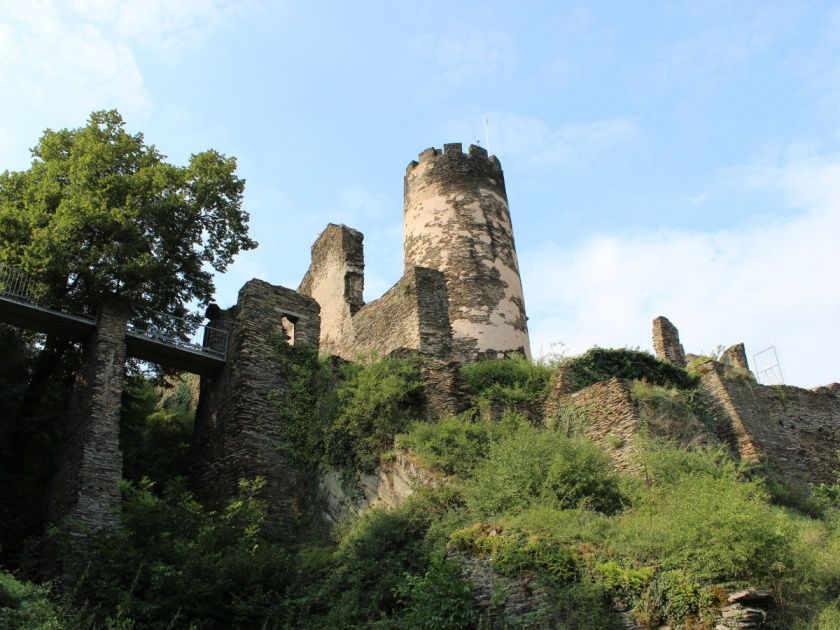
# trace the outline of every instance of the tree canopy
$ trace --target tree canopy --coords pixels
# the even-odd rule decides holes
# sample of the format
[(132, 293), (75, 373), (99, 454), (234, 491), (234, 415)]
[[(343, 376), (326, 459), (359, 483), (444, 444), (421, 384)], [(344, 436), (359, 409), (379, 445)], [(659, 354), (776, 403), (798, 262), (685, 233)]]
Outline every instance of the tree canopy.
[(44, 303), (64, 308), (94, 312), (102, 295), (111, 294), (131, 301), (135, 319), (153, 319), (152, 311), (185, 317), (189, 304), (208, 305), (214, 293), (213, 271), (223, 272), (239, 251), (255, 248), (256, 242), (248, 237), (248, 214), (241, 208), (245, 181), (236, 175), (236, 159), (211, 150), (192, 155), (186, 167), (173, 165), (152, 145), (146, 144), (143, 134), (126, 132), (124, 120), (116, 110), (92, 112), (86, 124), (78, 129), (46, 130), (32, 151), (33, 159), (28, 171), (0, 173), (0, 262), (33, 273), (42, 283), (40, 289)]

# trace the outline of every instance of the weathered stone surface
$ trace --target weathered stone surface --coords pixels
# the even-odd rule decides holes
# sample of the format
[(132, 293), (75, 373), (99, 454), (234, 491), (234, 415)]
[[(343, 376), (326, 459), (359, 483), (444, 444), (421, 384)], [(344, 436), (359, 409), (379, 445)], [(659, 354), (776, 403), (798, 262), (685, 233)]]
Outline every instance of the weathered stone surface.
[(811, 483), (830, 482), (835, 479), (836, 452), (840, 447), (840, 396), (829, 391), (815, 391), (789, 386), (765, 386), (743, 378), (726, 378), (726, 366), (712, 361), (697, 367), (703, 387), (713, 398), (716, 404), (714, 409), (718, 436), (725, 442), (744, 460), (762, 464), (781, 478), (802, 485)]
[(544, 417), (547, 423), (548, 423), (560, 413), (562, 406), (565, 402), (568, 396), (578, 390), (578, 388), (572, 375), (572, 370), (570, 366), (561, 364), (555, 371), (544, 406)]
[(755, 589), (746, 589), (732, 594), (728, 596), (727, 601), (731, 604), (737, 603), (744, 604), (760, 604), (765, 605), (769, 603), (771, 596), (769, 592)]
[(523, 296), (503, 175), (499, 162), (479, 147), (471, 147), (468, 154), (464, 154), (460, 144), (446, 144), (442, 152), (430, 148), (420, 154), (419, 161), (410, 163), (405, 176), (404, 211), (404, 262), (406, 271), (418, 265), (444, 272), (449, 292), (449, 316), (453, 331), (454, 358), (461, 361), (519, 353), (530, 357), (530, 350)]
[(651, 437), (672, 440), (687, 448), (712, 443), (717, 441), (696, 418), (690, 415), (663, 424), (646, 416), (642, 407), (631, 395), (633, 381), (613, 378), (595, 384), (563, 397), (556, 397), (551, 407), (547, 407), (544, 423), (573, 432), (579, 431), (601, 445), (613, 459), (617, 470), (628, 472), (638, 472), (636, 437), (643, 432)]
[(722, 354), (720, 360), (723, 364), (738, 368), (745, 370), (749, 370), (748, 361), (744, 344), (740, 343), (727, 348)]
[(563, 627), (561, 619), (547, 613), (549, 600), (547, 591), (537, 581), (533, 575), (524, 573), (516, 577), (502, 576), (493, 569), (488, 559), (452, 551), (449, 555), (461, 564), (464, 578), (473, 587), (473, 594), (483, 622), (481, 627), (490, 629), (523, 628), (554, 628)]
[(349, 514), (356, 514), (368, 508), (381, 506), (390, 509), (396, 508), (422, 486), (435, 487), (443, 481), (442, 476), (424, 467), (409, 450), (395, 448), (393, 457), (384, 463), (372, 474), (354, 474), (355, 481), (362, 494), (349, 491), (345, 488), (341, 471), (333, 469), (325, 472), (319, 485), (325, 500), (325, 518), (331, 522), (337, 522)]
[(320, 348), (322, 354), (339, 356), (350, 361), (369, 356), (383, 356), (397, 349), (411, 349), (439, 359), (448, 359), (452, 348), (452, 335), (448, 312), (449, 306), (446, 284), (443, 275), (437, 271), (420, 267), (408, 268), (400, 281), (380, 298), (366, 305), (362, 299), (364, 259), (362, 234), (355, 230), (330, 224), (312, 246), (312, 262), (299, 288), (300, 293), (313, 297), (321, 307), (322, 322)]
[(126, 352), (125, 339), (128, 305), (111, 299), (104, 303), (98, 315), (96, 328), (84, 344), (84, 363), (77, 375), (66, 416), (64, 440), (55, 475), (48, 490), (47, 515), (49, 521), (54, 522), (66, 517), (76, 519), (86, 526), (95, 529), (112, 524), (119, 501), (118, 483), (122, 476), (122, 454), (119, 447), (119, 428), (122, 388), (124, 376)]
[(653, 320), (653, 343), (656, 356), (660, 360), (669, 362), (679, 367), (686, 367), (686, 356), (682, 345), (680, 342), (678, 329), (664, 316), (660, 316)]
[(358, 231), (343, 225), (329, 224), (319, 236), (311, 248), (311, 264), (298, 289), (300, 293), (314, 298), (321, 307), (320, 352), (340, 356), (350, 359), (355, 358), (353, 344), (355, 336), (352, 320), (354, 314), (363, 306), (364, 268), (363, 235)]
[(197, 495), (210, 506), (218, 507), (236, 493), (239, 480), (261, 476), (268, 480), (264, 495), (269, 504), (269, 513), (273, 520), (292, 523), (304, 510), (298, 482), (293, 472), (278, 452), (279, 428), (282, 422), (277, 403), (288, 391), (286, 377), (276, 359), (275, 344), (288, 336), (287, 327), (292, 324), (295, 345), (307, 344), (317, 348), (320, 334), (319, 306), (313, 299), (286, 288), (255, 279), (245, 284), (240, 290), (237, 305), (226, 311), (217, 310), (211, 325), (229, 330), (230, 337), (228, 362), (222, 373), (214, 377), (202, 377), (192, 448), (193, 466), (192, 482)]

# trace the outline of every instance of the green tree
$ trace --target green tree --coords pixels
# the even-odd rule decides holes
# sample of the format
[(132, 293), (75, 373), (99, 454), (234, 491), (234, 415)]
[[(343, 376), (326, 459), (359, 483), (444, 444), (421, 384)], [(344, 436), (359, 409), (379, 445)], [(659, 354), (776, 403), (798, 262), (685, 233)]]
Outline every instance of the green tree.
[[(189, 305), (206, 306), (214, 294), (213, 272), (223, 272), (240, 250), (253, 249), (257, 244), (247, 234), (248, 215), (242, 208), (244, 181), (236, 175), (236, 160), (211, 150), (192, 155), (186, 167), (173, 165), (139, 133), (129, 134), (118, 111), (93, 111), (86, 125), (76, 129), (46, 130), (32, 151), (33, 159), (27, 171), (0, 173), (0, 263), (29, 271), (39, 280), (39, 300), (45, 305), (78, 312), (95, 312), (103, 295), (115, 295), (132, 303), (134, 323), (145, 322), (172, 332), (185, 333), (155, 314), (160, 312), (197, 321), (189, 312)], [(35, 369), (28, 398), (30, 407), (69, 347), (65, 341), (48, 338)]]
[(247, 236), (248, 215), (241, 208), (244, 181), (235, 175), (236, 161), (211, 150), (193, 155), (186, 166), (171, 165), (153, 145), (147, 145), (142, 134), (129, 134), (117, 110), (92, 112), (86, 125), (75, 130), (46, 131), (32, 151), (33, 160), (29, 170), (0, 174), (0, 228), (5, 236), (0, 243), (0, 263), (22, 268), (43, 280), (42, 297), (46, 303), (63, 308), (93, 310), (104, 293), (123, 297), (136, 305), (137, 317), (150, 317), (151, 309), (183, 317), (190, 302), (207, 305), (213, 297), (213, 271), (223, 272), (240, 250), (253, 249), (257, 244)]

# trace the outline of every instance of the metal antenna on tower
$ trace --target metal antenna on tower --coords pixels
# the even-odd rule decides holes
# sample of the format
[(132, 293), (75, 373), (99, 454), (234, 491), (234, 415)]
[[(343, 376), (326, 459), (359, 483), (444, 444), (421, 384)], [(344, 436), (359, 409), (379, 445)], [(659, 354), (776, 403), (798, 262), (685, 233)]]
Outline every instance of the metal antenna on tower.
[(489, 155), (490, 153), (489, 132), (488, 115), (486, 112), (484, 115), (484, 123), (485, 135), (486, 149)]

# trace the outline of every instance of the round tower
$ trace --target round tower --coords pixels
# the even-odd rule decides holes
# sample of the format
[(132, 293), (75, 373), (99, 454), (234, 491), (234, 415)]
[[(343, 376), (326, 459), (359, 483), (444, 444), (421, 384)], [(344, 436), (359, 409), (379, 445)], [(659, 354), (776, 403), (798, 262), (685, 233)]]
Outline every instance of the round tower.
[(407, 168), (404, 187), (404, 263), (407, 270), (417, 265), (442, 271), (446, 279), (450, 304), (449, 314), (453, 332), (453, 356), (459, 361), (473, 361), (483, 358), (498, 358), (516, 353), (531, 357), (523, 295), (502, 168), (497, 158), (478, 146), (470, 145), (468, 154), (463, 153), (461, 143), (444, 145), (443, 151), (431, 148), (424, 151)]

